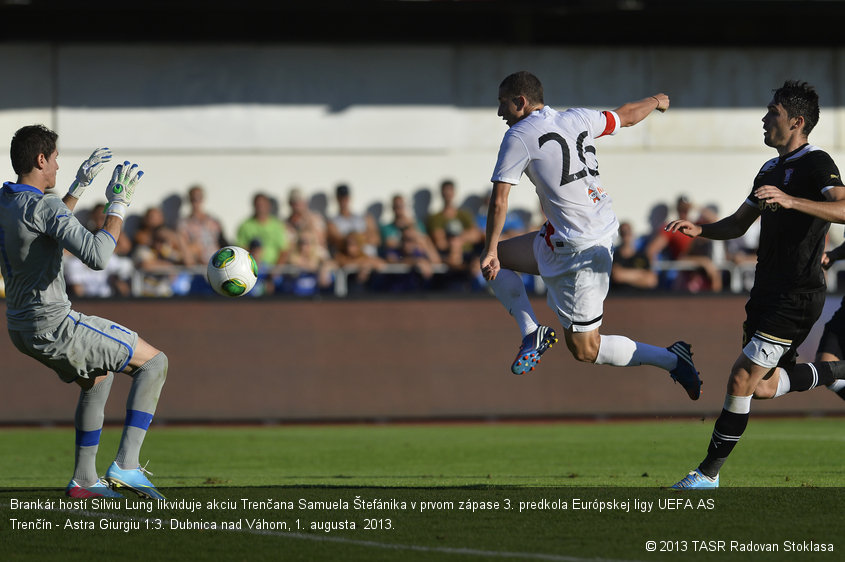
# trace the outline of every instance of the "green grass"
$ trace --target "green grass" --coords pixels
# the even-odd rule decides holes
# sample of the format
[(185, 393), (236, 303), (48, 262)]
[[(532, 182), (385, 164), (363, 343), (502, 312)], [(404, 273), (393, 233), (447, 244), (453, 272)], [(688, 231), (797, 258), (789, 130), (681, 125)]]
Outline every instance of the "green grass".
[[(200, 550), (214, 560), (422, 560), (531, 559), (696, 560), (755, 559), (755, 555), (736, 552), (693, 552), (693, 540), (759, 541), (812, 540), (821, 544), (834, 543), (836, 553), (786, 553), (758, 555), (760, 560), (833, 560), (845, 550), (842, 534), (845, 475), (845, 435), (842, 419), (754, 419), (722, 472), (722, 488), (715, 492), (680, 495), (661, 488), (678, 480), (704, 456), (713, 420), (632, 422), (230, 427), (152, 427), (142, 452), (142, 463), (151, 458), (152, 479), (173, 500), (200, 501), (203, 509), (189, 514), (182, 508), (152, 506), (151, 512), (84, 505), (87, 515), (64, 509), (8, 510), (12, 498), (43, 498), (57, 502), (72, 471), (72, 428), (6, 428), (0, 434), (0, 536), (13, 560), (137, 559), (150, 560), (189, 560)], [(40, 517), (59, 525), (69, 518), (99, 522), (107, 511), (109, 520), (136, 521), (181, 519), (213, 521), (282, 520), (289, 526), (287, 531), (153, 530), (10, 530), (9, 517), (32, 521)], [(630, 511), (572, 511), (574, 499), (629, 502)], [(105, 429), (100, 448), (100, 470), (104, 471), (121, 437), (119, 428)], [(688, 552), (648, 553), (643, 546), (647, 540), (683, 540)], [(566, 510), (518, 510), (519, 502), (557, 499), (570, 507)], [(327, 532), (310, 529), (311, 523), (357, 521), (358, 528)], [(254, 509), (239, 503), (242, 498), (282, 502), (283, 509)], [(499, 509), (468, 512), (457, 508), (461, 500), (499, 504)], [(391, 520), (391, 529), (362, 530), (364, 519)], [(237, 509), (209, 509), (208, 500), (230, 498)], [(633, 501), (654, 502), (651, 513), (636, 513)], [(385, 502), (356, 509), (355, 498)], [(339, 502), (334, 508), (308, 507), (308, 502)], [(442, 502), (434, 510), (420, 511), (422, 501)], [(692, 498), (692, 505), (671, 506), (673, 500)]]

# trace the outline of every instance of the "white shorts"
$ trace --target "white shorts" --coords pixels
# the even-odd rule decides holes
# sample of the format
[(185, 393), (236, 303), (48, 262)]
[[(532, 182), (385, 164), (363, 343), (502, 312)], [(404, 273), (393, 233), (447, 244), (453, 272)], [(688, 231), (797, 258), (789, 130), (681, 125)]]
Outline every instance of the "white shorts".
[(533, 247), (540, 274), (547, 288), (547, 301), (550, 308), (555, 311), (564, 329), (570, 329), (574, 332), (587, 332), (598, 328), (602, 323), (603, 303), (608, 293), (612, 263), (612, 241), (608, 240), (586, 249), (572, 253), (555, 252), (542, 236), (537, 236)]
[(743, 349), (743, 352), (747, 358), (756, 364), (768, 368), (773, 368), (777, 366), (781, 358), (789, 348), (788, 346), (779, 345), (769, 341), (764, 340), (755, 336), (749, 342)]

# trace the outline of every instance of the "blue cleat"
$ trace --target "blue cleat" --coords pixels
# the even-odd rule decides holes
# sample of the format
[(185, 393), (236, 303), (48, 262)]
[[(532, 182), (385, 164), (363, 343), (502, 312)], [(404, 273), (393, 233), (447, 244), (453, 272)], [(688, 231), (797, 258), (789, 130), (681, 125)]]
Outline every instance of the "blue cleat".
[(517, 356), (514, 361), (511, 367), (512, 372), (517, 375), (521, 375), (533, 370), (540, 363), (540, 359), (543, 353), (553, 346), (558, 340), (554, 331), (552, 328), (541, 325), (532, 333), (524, 337)]
[(670, 488), (679, 490), (688, 489), (710, 489), (719, 487), (719, 478), (718, 474), (715, 478), (711, 478), (705, 475), (697, 469), (692, 471), (683, 479), (672, 486)]
[(151, 499), (164, 500), (165, 498), (146, 477), (145, 473), (152, 474), (143, 467), (138, 467), (134, 469), (122, 469), (118, 466), (117, 462), (113, 462), (106, 473), (105, 478), (114, 488), (125, 488), (133, 492), (142, 497)]
[(690, 344), (679, 340), (666, 349), (677, 356), (677, 365), (674, 369), (670, 371), (671, 378), (676, 382), (681, 384), (689, 396), (693, 400), (698, 400), (700, 396), (702, 382), (692, 360), (692, 353)]
[(75, 480), (71, 480), (65, 491), (66, 496), (74, 498), (94, 498), (99, 497), (120, 498), (124, 497), (110, 488), (105, 480), (101, 478), (95, 484), (88, 486), (79, 485)]

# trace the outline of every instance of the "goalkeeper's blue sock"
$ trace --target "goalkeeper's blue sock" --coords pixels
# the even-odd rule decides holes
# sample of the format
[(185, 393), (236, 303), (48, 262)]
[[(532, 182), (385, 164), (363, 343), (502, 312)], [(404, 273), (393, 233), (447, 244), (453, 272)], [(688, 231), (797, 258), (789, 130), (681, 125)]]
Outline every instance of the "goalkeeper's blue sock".
[(114, 378), (111, 372), (105, 378), (90, 388), (81, 390), (75, 415), (75, 463), (73, 479), (81, 486), (90, 486), (98, 481), (98, 475), (96, 467), (96, 459), (104, 418), (104, 410)]
[(133, 380), (127, 401), (125, 422), (121, 440), (115, 460), (120, 468), (130, 470), (138, 467), (140, 450), (147, 431), (152, 421), (162, 388), (167, 376), (168, 360), (165, 354), (160, 352), (132, 373)]

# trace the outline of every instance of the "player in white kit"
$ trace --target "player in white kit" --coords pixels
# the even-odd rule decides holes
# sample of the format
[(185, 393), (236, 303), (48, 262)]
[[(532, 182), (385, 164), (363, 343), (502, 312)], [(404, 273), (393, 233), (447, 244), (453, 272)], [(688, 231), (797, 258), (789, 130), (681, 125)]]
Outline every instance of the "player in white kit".
[[(662, 93), (623, 105), (612, 112), (575, 108), (560, 112), (544, 104), (542, 83), (533, 74), (523, 71), (508, 75), (499, 86), (499, 114), (509, 126), (501, 144), (492, 180), (493, 190), (489, 206), (485, 248), (481, 255), (482, 271), (497, 297), (517, 322), (524, 338), (511, 370), (516, 374), (523, 374), (534, 369), (543, 353), (558, 341), (553, 328), (539, 325), (518, 272), (541, 276), (547, 288), (547, 302), (560, 319), (568, 348), (578, 361), (619, 366), (653, 365), (668, 371), (673, 379), (681, 384), (693, 400), (699, 399), (701, 382), (693, 363), (690, 345), (680, 341), (666, 348), (636, 342), (624, 336), (599, 334), (612, 264), (612, 243), (618, 228), (618, 222), (600, 178), (594, 141), (603, 136), (615, 134), (619, 128), (635, 125), (656, 109), (662, 112), (669, 107), (669, 97)], [(499, 240), (508, 207), (508, 196), (512, 187), (518, 184), (524, 172), (534, 185), (547, 221), (541, 230), (503, 241)]]

